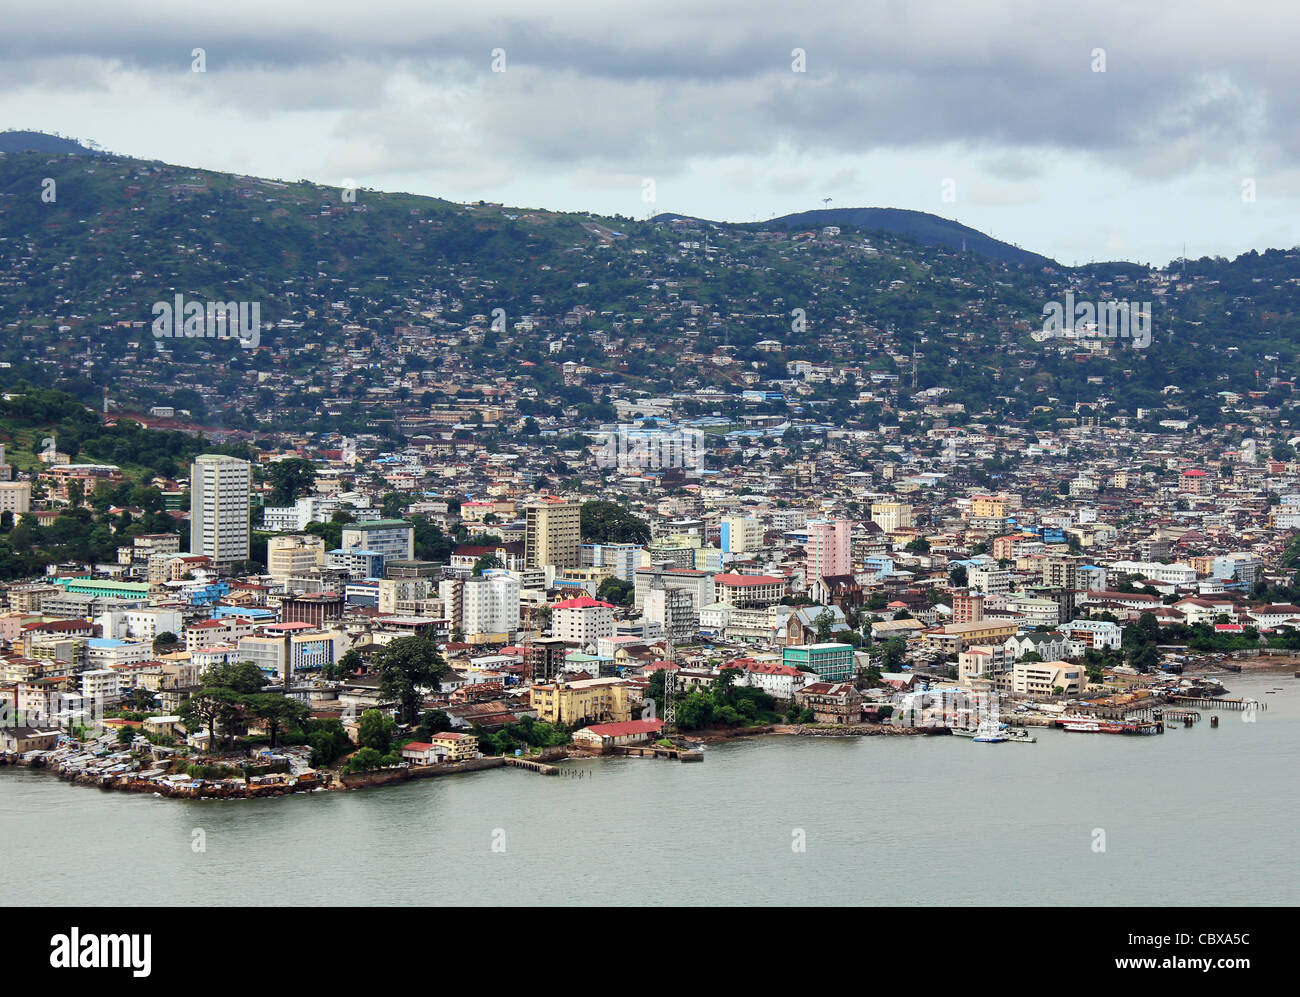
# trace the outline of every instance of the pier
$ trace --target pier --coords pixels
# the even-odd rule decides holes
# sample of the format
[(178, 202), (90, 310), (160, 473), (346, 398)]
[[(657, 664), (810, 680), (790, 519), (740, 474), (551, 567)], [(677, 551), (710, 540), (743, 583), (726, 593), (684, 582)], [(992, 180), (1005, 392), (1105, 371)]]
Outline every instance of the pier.
[(685, 762), (698, 762), (703, 761), (703, 752), (697, 749), (688, 749), (670, 748), (654, 745), (645, 746), (616, 746), (610, 749), (611, 754), (620, 755), (628, 757), (643, 757), (673, 759)]
[(1198, 697), (1174, 696), (1171, 701), (1179, 705), (1200, 707), (1207, 709), (1242, 710), (1253, 708), (1264, 710), (1268, 709), (1266, 703), (1254, 700), (1233, 699), (1210, 697)]
[(1157, 711), (1158, 715), (1155, 719), (1162, 719), (1168, 723), (1175, 723), (1182, 722), (1186, 726), (1190, 726), (1200, 720), (1201, 714), (1195, 710), (1172, 708), (1168, 708)]
[(508, 756), (504, 758), (506, 766), (526, 769), (543, 775), (550, 776), (558, 775), (561, 771), (558, 767), (529, 759)]

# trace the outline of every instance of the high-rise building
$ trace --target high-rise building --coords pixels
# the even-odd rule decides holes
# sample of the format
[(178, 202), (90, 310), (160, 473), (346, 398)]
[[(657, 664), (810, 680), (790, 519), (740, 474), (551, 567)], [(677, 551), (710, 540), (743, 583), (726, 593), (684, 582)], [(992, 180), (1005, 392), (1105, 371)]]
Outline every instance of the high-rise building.
[(723, 552), (738, 555), (755, 552), (761, 548), (764, 536), (762, 525), (756, 518), (737, 515), (727, 515), (722, 518), (720, 525), (720, 547)]
[(909, 504), (894, 502), (882, 502), (871, 505), (871, 518), (884, 532), (888, 533), (901, 529), (910, 528), (913, 524), (913, 510)]
[(614, 636), (614, 606), (610, 603), (584, 596), (558, 602), (552, 605), (551, 629), (553, 636), (582, 646), (595, 645), (600, 638)]
[(493, 570), (480, 577), (444, 579), (439, 583), (439, 593), (444, 605), (444, 611), (452, 629), (461, 631), (465, 639), (472, 643), (490, 642), (495, 639), (509, 639), (519, 627), (520, 620), (519, 581), (508, 572), (501, 570)]
[(564, 568), (579, 567), (579, 551), (581, 535), (581, 503), (556, 499), (547, 499), (525, 507), (525, 567), (536, 568), (551, 565)]
[(971, 589), (982, 593), (987, 596), (996, 597), (1005, 596), (1010, 592), (1011, 582), (1011, 574), (1008, 569), (993, 565), (974, 565), (969, 567), (967, 571), (968, 584)]
[(1073, 589), (1078, 588), (1077, 570), (1081, 559), (1071, 556), (1053, 556), (1045, 558), (1042, 563), (1042, 579), (1045, 586), (1056, 588)]
[(806, 547), (807, 557), (807, 580), (809, 584), (823, 577), (848, 575), (852, 574), (851, 543), (852, 523), (847, 520), (818, 520), (807, 523), (808, 539)]
[(250, 517), (251, 465), (247, 461), (221, 454), (203, 454), (197, 456), (191, 465), (190, 476), (191, 505), (190, 510), (190, 553), (209, 557), (216, 565), (223, 566), (248, 559), (250, 551)]
[(640, 566), (641, 550), (639, 545), (630, 543), (604, 544), (587, 543), (579, 545), (579, 567), (585, 568), (592, 567), (609, 569), (613, 576), (627, 582), (632, 582), (636, 568)]
[(788, 646), (783, 649), (783, 665), (797, 668), (802, 665), (811, 668), (821, 680), (834, 682), (852, 679), (854, 669), (853, 646), (849, 644), (829, 643)]

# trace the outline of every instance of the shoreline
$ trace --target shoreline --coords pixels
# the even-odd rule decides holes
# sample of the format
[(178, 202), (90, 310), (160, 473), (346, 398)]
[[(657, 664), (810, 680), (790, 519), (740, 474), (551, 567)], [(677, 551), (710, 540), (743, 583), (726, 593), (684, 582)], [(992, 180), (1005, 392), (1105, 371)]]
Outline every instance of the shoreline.
[[(490, 756), (453, 763), (384, 769), (346, 775), (330, 770), (312, 770), (279, 778), (272, 776), (253, 784), (240, 780), (214, 780), (175, 775), (144, 779), (141, 770), (115, 771), (111, 764), (102, 771), (68, 767), (67, 761), (83, 758), (86, 750), (51, 759), (52, 752), (30, 752), (28, 758), (11, 753), (0, 754), (0, 768), (19, 768), (48, 773), (63, 782), (108, 791), (151, 794), (166, 799), (212, 800), (227, 799), (255, 799), (320, 792), (338, 792), (381, 787), (416, 780), (510, 767), (521, 761), (549, 766), (558, 761), (625, 757), (622, 751), (596, 752), (574, 751), (567, 747), (546, 749), (540, 755), (517, 759), (512, 756)], [(840, 726), (825, 726), (780, 724), (734, 730), (707, 729), (683, 739), (702, 744), (718, 744), (755, 737), (839, 737), (936, 735), (947, 730), (866, 723)]]
[[(253, 781), (203, 779), (132, 765), (121, 753), (109, 753), (100, 767), (90, 765), (91, 748), (34, 751), (21, 756), (11, 752), (0, 754), (0, 766), (41, 770), (71, 784), (121, 792), (150, 793), (161, 798), (200, 800), (229, 799), (259, 799), (296, 794), (357, 790), (497, 768), (524, 767), (543, 775), (563, 774), (553, 768), (552, 763), (570, 759), (585, 760), (626, 756), (621, 749), (593, 753), (569, 746), (545, 749), (534, 757), (488, 756), (459, 762), (375, 770), (345, 775), (335, 770), (308, 770), (252, 777)], [(950, 733), (947, 727), (915, 726), (870, 723), (838, 725), (770, 724), (744, 728), (709, 728), (677, 736), (681, 741), (704, 745), (719, 745), (738, 740), (772, 737), (896, 737), (937, 736)], [(1300, 661), (1286, 661), (1270, 656), (1264, 660), (1245, 659), (1241, 669), (1197, 669), (1196, 674), (1211, 676), (1230, 674), (1260, 677), (1295, 674)]]

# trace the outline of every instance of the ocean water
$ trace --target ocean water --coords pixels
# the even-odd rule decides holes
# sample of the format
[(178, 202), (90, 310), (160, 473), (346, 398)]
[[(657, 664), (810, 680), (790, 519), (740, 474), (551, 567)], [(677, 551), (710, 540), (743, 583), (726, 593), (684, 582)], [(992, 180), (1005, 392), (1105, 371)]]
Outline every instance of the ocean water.
[(1294, 791), (1300, 744), (1300, 683), (1287, 674), (1228, 677), (1232, 695), (1254, 696), (1269, 706), (1250, 723), (1227, 711), (1213, 730), (1206, 710), (1197, 726), (1149, 738), (1037, 731), (1037, 744), (979, 744), (952, 737), (757, 738), (708, 747), (702, 765), (647, 759), (600, 759), (563, 764), (585, 775), (558, 779), (509, 768), (359, 791), (235, 801), (179, 801), (75, 786), (36, 770), (0, 768), (0, 853), (7, 869), (4, 905), (185, 905), (598, 904), (1279, 905), (1300, 903), (1300, 870), (1291, 839), (1300, 821), (1300, 797)]

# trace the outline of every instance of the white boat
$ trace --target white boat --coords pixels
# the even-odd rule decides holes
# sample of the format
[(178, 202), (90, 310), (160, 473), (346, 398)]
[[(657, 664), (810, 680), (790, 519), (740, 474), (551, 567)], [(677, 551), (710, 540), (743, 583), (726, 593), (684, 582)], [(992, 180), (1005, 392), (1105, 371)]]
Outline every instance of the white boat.
[(997, 721), (985, 718), (974, 731), (973, 740), (977, 742), (997, 743), (1006, 741), (1010, 739), (1004, 731), (1001, 724)]

